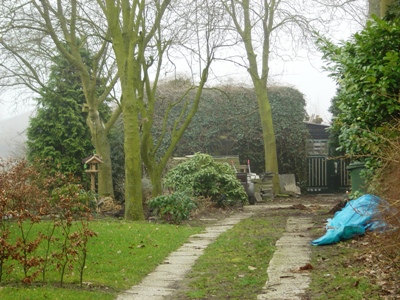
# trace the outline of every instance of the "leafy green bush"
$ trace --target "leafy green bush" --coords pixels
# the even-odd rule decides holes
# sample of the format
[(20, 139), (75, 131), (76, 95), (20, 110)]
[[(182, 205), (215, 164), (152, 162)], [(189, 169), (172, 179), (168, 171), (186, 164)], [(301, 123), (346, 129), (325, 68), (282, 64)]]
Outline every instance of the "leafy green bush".
[(367, 23), (363, 30), (355, 34), (347, 41), (337, 45), (324, 38), (319, 39), (319, 46), (324, 54), (324, 58), (327, 62), (327, 69), (339, 85), (338, 93), (335, 98), (331, 110), (334, 114), (332, 130), (339, 141), (339, 150), (346, 155), (366, 163), (367, 169), (372, 170), (380, 166), (380, 157), (382, 157), (382, 150), (389, 140), (393, 138), (387, 129), (396, 124), (400, 116), (399, 88), (400, 74), (400, 59), (398, 50), (400, 46), (400, 21), (397, 17), (392, 20), (384, 20), (373, 16)]
[(191, 158), (175, 167), (167, 173), (164, 183), (166, 187), (174, 189), (176, 191), (188, 193), (194, 196), (209, 198), (219, 206), (223, 206), (234, 205), (240, 203), (244, 203), (248, 200), (247, 195), (241, 183), (237, 180), (235, 172), (228, 164), (216, 162), (210, 155), (198, 153)]
[(161, 219), (170, 223), (179, 224), (184, 220), (188, 219), (192, 210), (196, 207), (196, 203), (192, 200), (190, 196), (182, 192), (179, 192), (167, 195), (162, 195), (154, 198), (149, 201), (149, 208), (153, 210)]

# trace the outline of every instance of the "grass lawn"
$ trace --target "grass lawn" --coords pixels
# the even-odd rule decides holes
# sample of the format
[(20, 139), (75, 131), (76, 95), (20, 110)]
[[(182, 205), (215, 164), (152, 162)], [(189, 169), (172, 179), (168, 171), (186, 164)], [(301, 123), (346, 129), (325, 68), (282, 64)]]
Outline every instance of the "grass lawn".
[[(49, 271), (49, 282), (43, 287), (38, 284), (27, 287), (18, 282), (22, 275), (5, 274), (0, 289), (0, 299), (39, 299), (83, 299), (115, 299), (118, 293), (140, 282), (143, 277), (154, 269), (167, 255), (185, 242), (189, 236), (202, 230), (203, 223), (197, 218), (186, 224), (178, 226), (172, 225), (118, 221), (110, 219), (94, 221), (91, 227), (98, 235), (90, 241), (89, 256), (84, 276), (84, 288), (78, 288), (78, 274), (68, 273), (65, 288), (58, 288), (59, 273), (54, 270)], [(269, 261), (275, 250), (275, 242), (283, 234), (288, 216), (305, 215), (312, 216), (314, 221), (312, 231), (313, 239), (324, 235), (324, 221), (333, 215), (326, 214), (327, 210), (317, 209), (308, 210), (294, 209), (268, 209), (256, 213), (253, 217), (244, 220), (222, 235), (205, 250), (204, 254), (198, 260), (186, 279), (180, 285), (180, 294), (174, 295), (173, 300), (196, 299), (256, 299), (267, 279), (267, 269)], [(397, 284), (389, 285), (390, 278), (400, 278), (398, 265), (387, 266), (386, 274), (381, 273), (372, 255), (375, 251), (373, 242), (367, 236), (328, 246), (312, 247), (312, 269), (310, 273), (312, 281), (303, 299), (397, 299), (396, 295), (400, 294)], [(209, 219), (225, 217), (220, 211), (208, 215)], [(389, 298), (382, 297), (386, 289)]]
[(84, 288), (79, 288), (79, 277), (76, 270), (71, 271), (66, 274), (64, 289), (59, 287), (60, 274), (53, 268), (47, 272), (47, 281), (44, 287), (35, 283), (30, 286), (26, 286), (19, 282), (22, 277), (22, 271), (14, 262), (14, 272), (3, 275), (3, 280), (0, 286), (0, 299), (67, 299), (94, 299), (98, 300), (105, 299), (115, 299), (118, 292), (129, 288), (137, 283), (163, 261), (166, 256), (184, 243), (190, 235), (201, 231), (202, 227), (180, 226), (161, 224), (153, 224), (146, 222), (129, 222), (106, 219), (91, 222), (91, 227), (98, 235), (89, 241), (88, 258), (83, 278)]
[(267, 279), (267, 272), (268, 264), (275, 250), (275, 242), (281, 236), (285, 229), (287, 217), (285, 214), (267, 217), (267, 216), (260, 214), (256, 216), (243, 220), (232, 229), (222, 234), (217, 241), (212, 244), (206, 249), (204, 254), (198, 259), (187, 279), (180, 287), (181, 291), (179, 295), (174, 295), (174, 300), (181, 299), (254, 299), (255, 295), (259, 294)]

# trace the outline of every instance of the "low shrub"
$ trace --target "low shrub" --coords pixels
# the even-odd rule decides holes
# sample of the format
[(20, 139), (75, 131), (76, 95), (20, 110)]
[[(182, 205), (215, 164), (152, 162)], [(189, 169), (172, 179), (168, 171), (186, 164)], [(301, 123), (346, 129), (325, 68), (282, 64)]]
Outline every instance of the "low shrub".
[(180, 224), (183, 220), (187, 220), (190, 216), (192, 210), (196, 208), (196, 204), (191, 197), (186, 194), (182, 192), (178, 192), (166, 195), (162, 195), (154, 198), (149, 201), (149, 208), (161, 219), (169, 223)]
[(247, 195), (243, 187), (237, 178), (234, 170), (226, 163), (220, 163), (215, 161), (210, 155), (198, 153), (186, 161), (181, 163), (167, 173), (164, 184), (166, 188), (170, 188), (177, 192), (183, 192), (198, 197), (210, 198), (218, 206), (232, 206), (240, 203), (243, 204), (248, 201)]

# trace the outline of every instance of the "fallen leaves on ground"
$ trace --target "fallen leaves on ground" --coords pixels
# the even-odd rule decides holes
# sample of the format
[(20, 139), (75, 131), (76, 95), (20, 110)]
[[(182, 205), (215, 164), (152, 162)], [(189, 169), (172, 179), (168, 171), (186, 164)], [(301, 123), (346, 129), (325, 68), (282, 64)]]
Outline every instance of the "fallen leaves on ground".
[(369, 233), (360, 240), (353, 240), (351, 244), (355, 250), (354, 257), (350, 259), (349, 264), (363, 264), (363, 269), (359, 272), (362, 276), (370, 279), (371, 283), (379, 285), (381, 288), (381, 292), (380, 292), (382, 299), (400, 299), (400, 254), (398, 250), (390, 251), (388, 246), (383, 242), (389, 242), (391, 241), (383, 238), (377, 234), (373, 234)]
[(308, 271), (313, 269), (313, 266), (309, 263), (306, 264), (306, 265), (299, 267), (299, 271)]

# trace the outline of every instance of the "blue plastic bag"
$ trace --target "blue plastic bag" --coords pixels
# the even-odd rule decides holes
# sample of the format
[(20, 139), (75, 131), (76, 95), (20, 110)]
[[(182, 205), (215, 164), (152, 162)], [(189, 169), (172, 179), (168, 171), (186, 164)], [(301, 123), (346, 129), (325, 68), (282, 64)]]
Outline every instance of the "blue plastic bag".
[(355, 200), (349, 201), (343, 209), (335, 213), (334, 217), (331, 219), (327, 219), (328, 223), (326, 227), (327, 231), (325, 235), (311, 242), (312, 245), (326, 245), (336, 243), (342, 240), (353, 238), (355, 236), (364, 234), (366, 230), (373, 230), (384, 227), (386, 224), (380, 219), (381, 215), (380, 211), (378, 207), (382, 201), (379, 197), (370, 194), (366, 194)]

